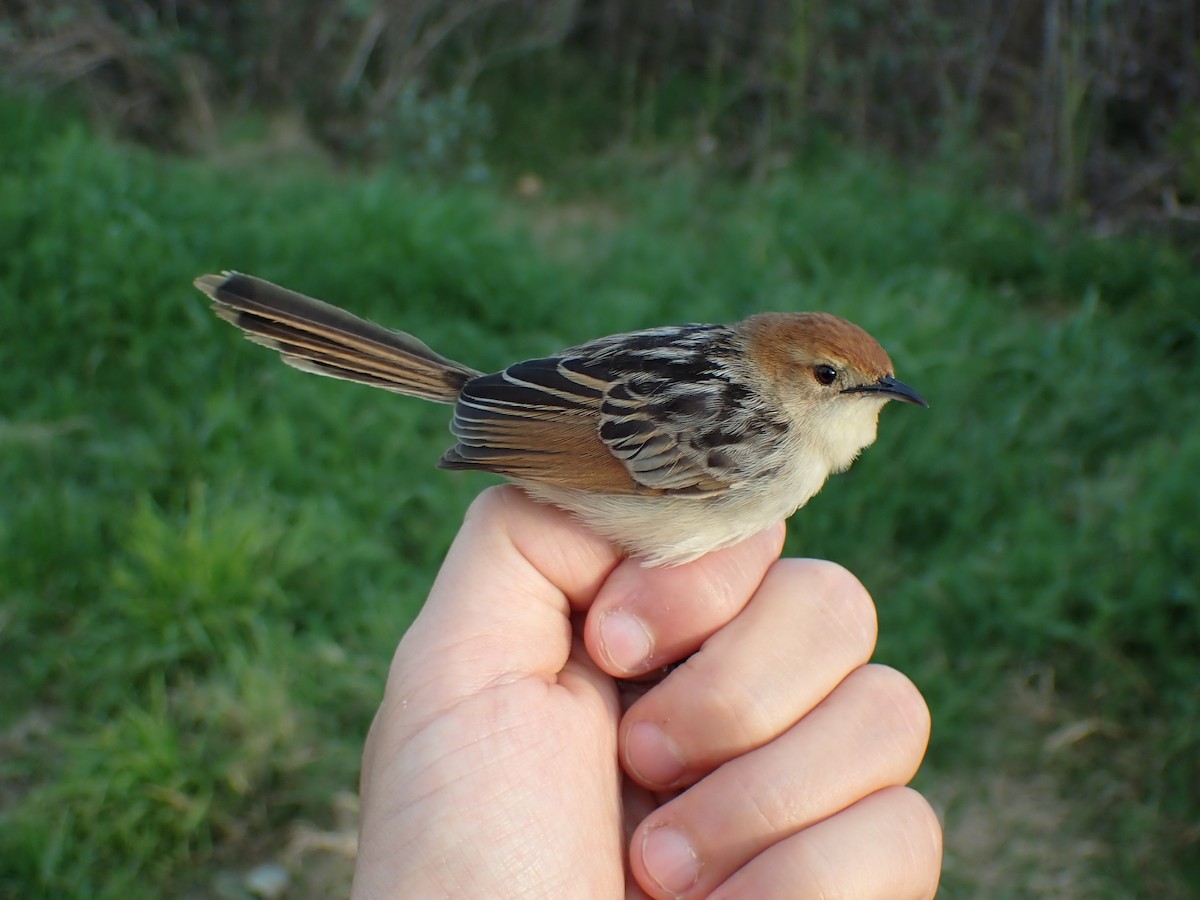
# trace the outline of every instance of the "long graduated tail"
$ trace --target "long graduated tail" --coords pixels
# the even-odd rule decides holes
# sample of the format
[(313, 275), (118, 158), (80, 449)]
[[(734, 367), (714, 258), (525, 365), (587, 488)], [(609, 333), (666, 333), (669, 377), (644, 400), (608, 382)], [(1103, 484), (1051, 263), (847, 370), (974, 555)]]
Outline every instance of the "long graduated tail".
[(466, 382), (482, 373), (441, 356), (412, 335), (380, 326), (328, 304), (249, 275), (226, 271), (220, 275), (205, 275), (195, 280), (195, 286), (211, 298), (217, 315), (244, 331), (249, 339), (279, 352), (285, 363), (307, 372), (357, 382), (437, 402), (454, 403)]

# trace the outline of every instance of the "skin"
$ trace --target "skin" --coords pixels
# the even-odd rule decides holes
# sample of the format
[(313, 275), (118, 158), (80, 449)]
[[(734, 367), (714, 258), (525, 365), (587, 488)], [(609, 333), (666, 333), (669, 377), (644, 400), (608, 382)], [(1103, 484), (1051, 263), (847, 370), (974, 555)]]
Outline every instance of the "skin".
[[(423, 610), (401, 642), (364, 753), (360, 844), (353, 893), (357, 900), (421, 897), (621, 898), (932, 897), (941, 864), (941, 827), (925, 798), (904, 786), (916, 771), (928, 743), (929, 713), (917, 689), (898, 671), (868, 663), (877, 637), (873, 602), (853, 576), (831, 563), (780, 558), (783, 525), (679, 568), (646, 568), (575, 525), (567, 515), (505, 486), (486, 491), (470, 510)], [(662, 681), (625, 682), (686, 658)]]

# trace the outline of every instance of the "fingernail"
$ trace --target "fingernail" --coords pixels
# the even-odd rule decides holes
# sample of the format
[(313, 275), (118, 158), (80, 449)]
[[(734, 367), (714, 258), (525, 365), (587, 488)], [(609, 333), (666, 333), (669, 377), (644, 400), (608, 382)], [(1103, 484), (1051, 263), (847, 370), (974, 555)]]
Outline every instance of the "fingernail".
[(651, 639), (641, 620), (625, 610), (617, 609), (607, 613), (602, 617), (599, 627), (600, 639), (604, 655), (614, 669), (628, 673), (640, 672), (649, 660), (653, 649)]
[(657, 724), (643, 721), (631, 726), (626, 739), (626, 760), (635, 775), (646, 784), (661, 787), (670, 787), (685, 773), (685, 766), (680, 757), (675, 744)]
[(700, 862), (687, 839), (678, 829), (668, 826), (648, 829), (642, 841), (643, 864), (648, 874), (667, 892), (675, 896), (680, 896), (696, 884), (700, 873)]

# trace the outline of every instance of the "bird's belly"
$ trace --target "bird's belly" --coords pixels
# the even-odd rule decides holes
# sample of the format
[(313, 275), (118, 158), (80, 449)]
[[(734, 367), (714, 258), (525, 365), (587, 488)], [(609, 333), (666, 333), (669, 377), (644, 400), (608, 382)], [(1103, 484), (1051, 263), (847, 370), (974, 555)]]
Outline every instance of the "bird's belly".
[(709, 552), (738, 543), (789, 516), (819, 490), (827, 474), (805, 467), (806, 471), (793, 470), (777, 477), (763, 477), (718, 495), (696, 496), (600, 494), (533, 483), (521, 484), (535, 499), (566, 509), (590, 529), (652, 565), (676, 565), (691, 561)]

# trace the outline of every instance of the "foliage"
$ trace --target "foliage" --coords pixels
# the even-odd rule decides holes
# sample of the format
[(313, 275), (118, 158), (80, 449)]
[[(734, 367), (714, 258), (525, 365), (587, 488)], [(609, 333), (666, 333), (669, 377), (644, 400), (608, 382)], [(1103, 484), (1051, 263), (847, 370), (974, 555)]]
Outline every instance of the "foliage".
[[(735, 169), (768, 170), (782, 157), (813, 153), (832, 133), (863, 148), (886, 148), (916, 157), (983, 149), (1000, 176), (1041, 209), (1086, 209), (1196, 226), (1193, 120), (1200, 113), (1199, 16), (1196, 0), (1165, 3), (1100, 0), (1008, 0), (976, 4), (867, 0), (697, 0), (687, 3), (644, 3), (639, 0), (409, 0), (357, 0), (335, 5), (308, 0), (287, 5), (187, 0), (164, 4), (86, 0), (8, 0), (9, 23), (0, 57), (18, 80), (80, 86), (95, 117), (161, 147), (212, 146), (249, 110), (287, 113), (338, 156), (399, 157), (441, 173), (483, 149), (471, 125), (481, 114), (480, 97), (504, 101), (522, 84), (529, 118), (569, 82), (589, 100), (598, 89), (604, 97), (602, 114), (585, 117), (569, 103), (552, 111), (581, 130), (571, 142), (604, 145), (682, 135)], [(469, 127), (439, 155), (427, 152), (465, 124)]]
[[(1094, 237), (1066, 221), (1044, 227), (982, 192), (977, 182), (909, 176), (872, 157), (843, 157), (836, 166), (785, 169), (752, 185), (708, 177), (702, 165), (650, 176), (602, 165), (533, 199), (507, 196), (492, 186), (419, 185), (393, 171), (340, 175), (303, 158), (213, 165), (174, 160), (111, 144), (35, 104), (0, 101), (0, 346), (7, 372), (0, 384), (0, 494), (0, 895), (118, 897), (208, 890), (219, 872), (290, 855), (301, 824), (336, 827), (335, 795), (353, 789), (359, 752), (396, 641), (418, 606), (469, 499), (488, 479), (426, 470), (447, 442), (444, 409), (291, 372), (214, 321), (189, 281), (224, 266), (264, 275), (408, 329), (485, 370), (611, 331), (672, 321), (733, 319), (763, 308), (831, 308), (883, 336), (902, 376), (930, 398), (931, 410), (886, 410), (878, 444), (793, 520), (789, 550), (836, 559), (861, 577), (880, 602), (881, 659), (910, 673), (931, 703), (936, 731), (923, 785), (947, 815), (947, 896), (1028, 895), (1054, 883), (1062, 896), (1194, 896), (1200, 705), (1200, 528), (1194, 514), (1194, 474), (1200, 466), (1200, 398), (1193, 389), (1200, 278), (1186, 260), (1156, 244)], [(970, 836), (996, 822), (1008, 829), (992, 846)]]

